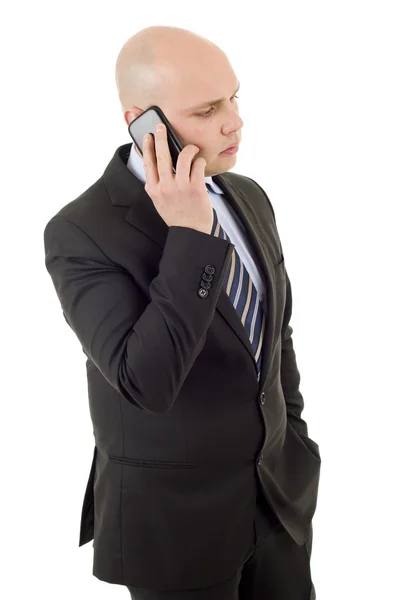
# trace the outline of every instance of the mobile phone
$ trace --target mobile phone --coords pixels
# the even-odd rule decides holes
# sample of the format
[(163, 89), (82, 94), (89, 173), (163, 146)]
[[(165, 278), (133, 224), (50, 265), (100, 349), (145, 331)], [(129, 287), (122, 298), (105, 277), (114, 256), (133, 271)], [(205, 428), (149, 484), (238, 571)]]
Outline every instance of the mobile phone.
[(128, 129), (129, 133), (140, 153), (143, 158), (143, 136), (146, 134), (152, 134), (154, 139), (156, 125), (160, 122), (165, 124), (167, 131), (167, 139), (172, 161), (173, 169), (174, 173), (176, 173), (176, 167), (178, 156), (183, 148), (183, 145), (162, 110), (157, 106), (153, 105), (142, 113), (129, 124)]

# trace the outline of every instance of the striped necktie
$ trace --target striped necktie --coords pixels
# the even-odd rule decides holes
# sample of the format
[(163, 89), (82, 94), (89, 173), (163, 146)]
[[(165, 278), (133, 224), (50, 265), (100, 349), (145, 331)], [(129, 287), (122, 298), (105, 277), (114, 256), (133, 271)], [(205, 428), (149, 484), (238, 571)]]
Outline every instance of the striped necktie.
[[(240, 258), (234, 245), (234, 250), (231, 256), (231, 262), (228, 268), (225, 276), (223, 285), (247, 332), (255, 357), (259, 378), (261, 369), (262, 346), (265, 328), (265, 316), (258, 292), (252, 281), (244, 264)], [(211, 235), (231, 241), (229, 237), (219, 223), (215, 209), (213, 207), (214, 220)]]

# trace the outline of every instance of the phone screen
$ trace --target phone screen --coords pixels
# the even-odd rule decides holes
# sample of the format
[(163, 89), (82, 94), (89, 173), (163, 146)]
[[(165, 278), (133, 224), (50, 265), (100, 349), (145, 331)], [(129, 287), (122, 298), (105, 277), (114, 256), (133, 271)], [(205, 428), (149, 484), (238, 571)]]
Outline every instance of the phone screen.
[(157, 106), (152, 106), (142, 113), (128, 125), (128, 129), (130, 136), (143, 158), (143, 136), (146, 134), (152, 134), (155, 138), (155, 127), (159, 122), (163, 122), (167, 129), (167, 139), (172, 161), (173, 169), (174, 173), (176, 173), (176, 165), (179, 154), (183, 148), (182, 144), (162, 110)]

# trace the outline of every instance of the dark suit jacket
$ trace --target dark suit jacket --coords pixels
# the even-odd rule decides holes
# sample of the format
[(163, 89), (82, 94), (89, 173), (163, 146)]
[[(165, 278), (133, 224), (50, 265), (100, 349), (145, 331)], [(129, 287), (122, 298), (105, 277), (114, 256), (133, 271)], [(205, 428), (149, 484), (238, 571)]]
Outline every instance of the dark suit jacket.
[[(316, 506), (321, 461), (318, 444), (308, 437), (307, 425), (300, 415), (304, 407), (290, 326), (292, 295), (272, 206), (263, 189), (250, 178), (230, 172), (213, 177), (242, 221), (266, 286), (267, 314), (262, 373), (259, 382), (253, 350), (241, 321), (222, 285), (234, 246), (228, 241), (185, 227), (168, 227), (156, 210), (143, 185), (126, 167), (131, 143), (118, 148), (101, 177), (91, 187), (53, 216), (44, 229), (45, 265), (50, 274), (66, 320), (78, 338), (86, 357), (89, 402), (95, 442), (92, 466), (83, 503), (79, 546), (94, 540), (93, 575), (104, 581), (136, 587), (170, 590), (209, 586), (233, 575), (240, 566), (251, 543), (258, 480), (275, 515), (297, 543), (304, 544)], [(207, 296), (197, 294), (207, 264), (215, 269)]]

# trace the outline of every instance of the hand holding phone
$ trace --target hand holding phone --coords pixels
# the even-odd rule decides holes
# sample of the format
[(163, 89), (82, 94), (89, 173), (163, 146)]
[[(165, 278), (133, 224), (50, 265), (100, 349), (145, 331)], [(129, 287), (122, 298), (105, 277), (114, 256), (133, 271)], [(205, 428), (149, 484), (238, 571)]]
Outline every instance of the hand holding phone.
[(201, 157), (193, 159), (199, 148), (192, 144), (185, 146), (178, 156), (175, 176), (172, 169), (172, 161), (167, 141), (167, 132), (164, 124), (161, 132), (156, 129), (155, 140), (150, 134), (150, 141), (144, 143), (144, 150), (143, 155), (146, 178), (145, 190), (151, 198), (157, 211), (168, 226), (174, 226), (189, 227), (210, 235), (213, 223), (213, 213), (211, 201), (204, 180), (204, 169), (207, 162)]
[[(210, 235), (213, 223), (213, 211), (211, 201), (204, 181), (205, 159), (201, 157), (193, 158), (200, 149), (191, 143), (183, 147), (166, 118), (162, 112), (162, 119), (155, 123), (151, 127), (147, 126), (147, 131), (155, 131), (154, 135), (150, 133), (150, 140), (146, 143), (141, 138), (143, 159), (146, 178), (145, 190), (150, 197), (158, 213), (168, 226), (178, 226), (192, 228)], [(146, 121), (146, 111), (129, 125), (129, 131), (137, 146), (139, 141), (137, 132), (140, 131), (139, 119)], [(176, 150), (176, 162), (171, 155), (171, 147)], [(157, 107), (151, 107), (148, 111), (156, 108), (158, 113), (162, 111)], [(163, 127), (161, 131), (156, 130), (159, 123)]]

